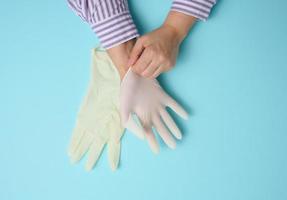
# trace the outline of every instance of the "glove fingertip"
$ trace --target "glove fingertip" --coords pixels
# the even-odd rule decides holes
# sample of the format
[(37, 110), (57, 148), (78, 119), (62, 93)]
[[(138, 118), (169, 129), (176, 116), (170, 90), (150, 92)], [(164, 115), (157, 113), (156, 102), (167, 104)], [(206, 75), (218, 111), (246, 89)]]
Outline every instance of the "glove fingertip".
[(79, 161), (77, 159), (72, 156), (70, 159), (70, 163), (73, 164), (75, 164)]
[(111, 169), (113, 172), (117, 170), (117, 163), (116, 165), (115, 163), (111, 165)]
[(189, 116), (187, 112), (188, 111), (186, 111), (182, 108), (181, 108), (178, 113), (184, 120), (188, 120)]
[(151, 148), (152, 152), (156, 155), (158, 155), (160, 151), (158, 147), (153, 147), (155, 148)]
[(185, 111), (184, 110), (183, 118), (184, 120), (188, 120), (189, 118), (189, 116), (187, 112)]
[(182, 140), (182, 134), (180, 132), (176, 135), (175, 136), (178, 140)]
[(117, 157), (117, 159), (113, 158), (109, 158), (110, 160), (109, 161), (111, 170), (113, 171), (117, 171), (116, 170), (118, 167), (119, 161)]
[(92, 165), (87, 165), (86, 164), (85, 169), (87, 172), (91, 172), (93, 168)]
[(175, 141), (173, 141), (169, 143), (168, 146), (170, 149), (175, 150), (176, 149), (176, 145)]

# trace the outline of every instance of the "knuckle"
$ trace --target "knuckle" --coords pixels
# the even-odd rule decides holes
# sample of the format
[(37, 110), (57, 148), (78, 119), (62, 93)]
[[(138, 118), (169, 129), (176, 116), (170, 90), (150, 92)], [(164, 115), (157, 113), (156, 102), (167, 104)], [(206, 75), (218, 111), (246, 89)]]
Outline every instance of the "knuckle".
[(174, 64), (172, 61), (167, 61), (166, 64), (166, 69), (168, 70), (172, 68), (173, 68)]

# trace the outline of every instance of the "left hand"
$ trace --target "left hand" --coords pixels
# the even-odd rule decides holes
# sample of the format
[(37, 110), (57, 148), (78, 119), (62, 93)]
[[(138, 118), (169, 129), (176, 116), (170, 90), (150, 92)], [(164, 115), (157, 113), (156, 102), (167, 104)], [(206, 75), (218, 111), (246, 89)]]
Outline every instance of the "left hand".
[(179, 47), (182, 40), (176, 29), (172, 26), (165, 24), (157, 29), (141, 37), (137, 40), (135, 45), (132, 50), (128, 64), (130, 66), (132, 66), (133, 71), (142, 76), (149, 78), (155, 78), (161, 73), (169, 70), (175, 66), (176, 60), (178, 53)]

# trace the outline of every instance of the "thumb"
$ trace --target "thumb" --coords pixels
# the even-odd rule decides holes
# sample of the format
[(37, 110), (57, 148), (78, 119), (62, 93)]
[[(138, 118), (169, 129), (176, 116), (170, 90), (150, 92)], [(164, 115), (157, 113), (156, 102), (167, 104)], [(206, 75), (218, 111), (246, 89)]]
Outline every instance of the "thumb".
[(129, 67), (135, 64), (138, 59), (139, 58), (141, 54), (144, 49), (144, 44), (141, 39), (138, 39), (131, 52), (130, 55), (128, 62), (128, 67)]

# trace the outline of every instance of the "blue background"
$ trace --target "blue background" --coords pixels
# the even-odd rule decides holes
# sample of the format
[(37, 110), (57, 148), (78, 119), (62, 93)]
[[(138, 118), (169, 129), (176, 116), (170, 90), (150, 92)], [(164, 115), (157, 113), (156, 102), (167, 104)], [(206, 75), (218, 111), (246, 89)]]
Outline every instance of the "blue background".
[[(34, 200), (67, 199), (71, 200), (112, 199), (122, 200), (127, 199), (145, 200), (149, 199), (238, 200), (287, 200), (287, 194), (287, 120), (287, 64), (287, 14), (286, 10), (287, 2), (283, 0), (245, 0), (235, 1), (221, 0), (214, 9), (209, 21), (197, 24), (183, 44), (176, 69), (160, 78), (165, 88), (188, 109), (191, 114), (189, 121), (177, 120), (184, 132), (184, 138), (175, 151), (170, 150), (162, 144), (160, 154), (156, 156), (152, 154), (147, 145), (130, 134), (124, 135), (120, 169), (115, 172), (110, 171), (105, 152), (94, 170), (90, 173), (85, 172), (82, 161), (79, 165), (71, 165), (66, 154), (67, 149), (77, 112), (89, 80), (90, 50), (98, 41), (88, 26), (69, 10), (65, 1), (2, 1), (0, 8), (0, 158), (0, 200)], [(171, 0), (143, 1), (131, 0), (130, 7), (142, 34), (161, 25), (169, 9)]]

